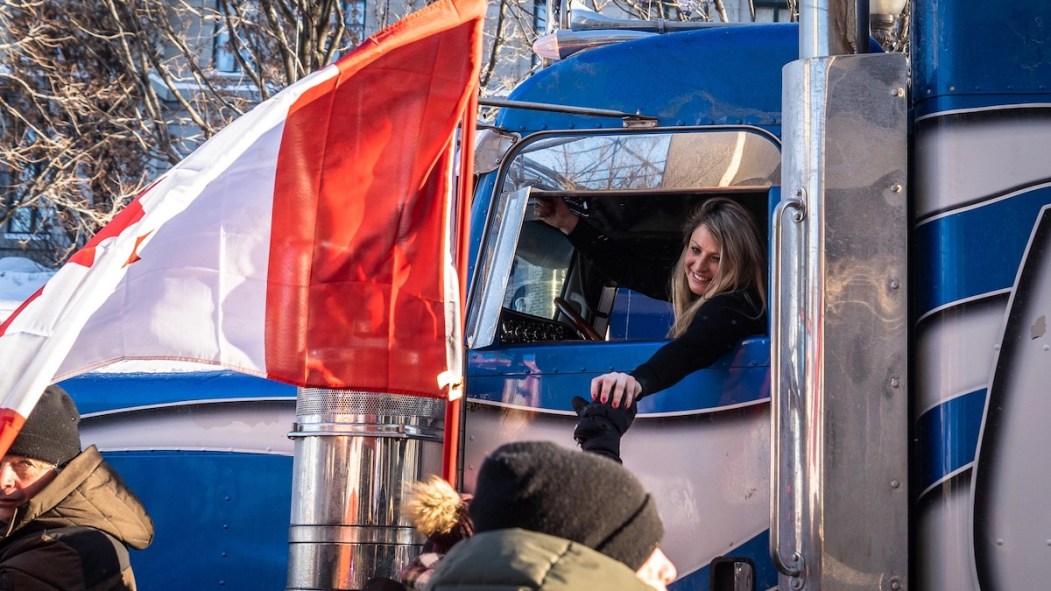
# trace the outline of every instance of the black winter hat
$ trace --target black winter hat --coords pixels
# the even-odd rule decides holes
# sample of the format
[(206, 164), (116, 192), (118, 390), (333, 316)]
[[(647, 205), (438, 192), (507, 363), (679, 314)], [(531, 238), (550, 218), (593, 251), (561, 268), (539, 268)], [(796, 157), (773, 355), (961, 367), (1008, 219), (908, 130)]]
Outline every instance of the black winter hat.
[(61, 387), (52, 385), (47, 388), (30, 414), (7, 453), (13, 455), (23, 456), (42, 460), (58, 465), (63, 465), (81, 452), (81, 447), (78, 426), (80, 415), (73, 401)]
[(591, 453), (569, 450), (549, 442), (515, 442), (498, 447), (482, 464), (470, 510), (477, 532), (516, 528), (534, 531), (575, 541), (617, 560), (636, 570), (644, 564), (662, 539), (664, 531), (654, 500), (627, 469), (610, 459)]

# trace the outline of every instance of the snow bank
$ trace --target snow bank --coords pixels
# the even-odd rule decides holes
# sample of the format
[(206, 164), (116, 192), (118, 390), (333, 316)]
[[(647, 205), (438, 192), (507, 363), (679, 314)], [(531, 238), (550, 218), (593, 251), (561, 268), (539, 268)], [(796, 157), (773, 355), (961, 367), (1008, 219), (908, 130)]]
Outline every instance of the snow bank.
[(1, 257), (0, 262), (0, 323), (23, 302), (45, 283), (55, 272), (26, 258), (18, 257)]
[[(26, 299), (38, 290), (56, 272), (31, 260), (21, 257), (0, 257), (0, 323), (4, 320)], [(173, 361), (135, 360), (116, 363), (95, 371), (104, 372), (129, 373), (158, 373), (208, 371), (214, 371), (221, 368), (201, 364)]]

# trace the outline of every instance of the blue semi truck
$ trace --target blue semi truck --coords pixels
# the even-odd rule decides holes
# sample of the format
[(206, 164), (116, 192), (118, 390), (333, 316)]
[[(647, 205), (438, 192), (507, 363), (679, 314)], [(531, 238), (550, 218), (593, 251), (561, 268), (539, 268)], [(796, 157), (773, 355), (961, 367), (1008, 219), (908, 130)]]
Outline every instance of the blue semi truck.
[[(754, 214), (768, 237), (770, 330), (743, 342), (720, 361), (639, 404), (640, 415), (622, 443), (624, 461), (655, 494), (667, 528), (665, 550), (679, 568), (672, 590), (745, 589), (988, 590), (1043, 588), (1051, 578), (1050, 460), (1041, 452), (1051, 447), (1051, 340), (1046, 331), (1051, 296), (1051, 6), (1039, 0), (1020, 0), (982, 10), (951, 2), (914, 2), (910, 55), (882, 53), (856, 21), (868, 2), (805, 4), (798, 23), (684, 28), (607, 20), (584, 31), (566, 17), (559, 42), (588, 48), (547, 65), (514, 90), (479, 136), (471, 242), (474, 254), (465, 329), (466, 398), (457, 408), (460, 486), (469, 491), (483, 455), (506, 440), (549, 439), (573, 447), (571, 397), (587, 392), (591, 378), (611, 370), (631, 370), (665, 342), (670, 308), (595, 271), (564, 237), (532, 216), (531, 200), (557, 195), (607, 235), (665, 267), (676, 257), (684, 214), (712, 196), (733, 198)], [(445, 403), (425, 407), (357, 392), (343, 410), (321, 412), (342, 438), (335, 447), (311, 450), (301, 429), (310, 392), (225, 371), (174, 374), (90, 374), (64, 382), (84, 412), (84, 441), (97, 443), (144, 500), (158, 524), (156, 544), (133, 557), (141, 589), (354, 589), (372, 574), (390, 574), (420, 543), (397, 509), (407, 482), (440, 469)], [(304, 475), (305, 465), (336, 465), (333, 473)], [(300, 506), (321, 497), (332, 515)]]

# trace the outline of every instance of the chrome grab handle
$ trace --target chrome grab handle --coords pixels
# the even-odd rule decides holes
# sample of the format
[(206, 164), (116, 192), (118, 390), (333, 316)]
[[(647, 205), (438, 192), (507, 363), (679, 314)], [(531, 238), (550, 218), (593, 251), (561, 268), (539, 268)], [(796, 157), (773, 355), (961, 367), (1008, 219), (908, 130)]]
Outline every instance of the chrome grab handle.
[(769, 550), (772, 561), (780, 572), (791, 577), (799, 577), (803, 571), (804, 559), (799, 551), (794, 551), (790, 561), (786, 563), (781, 554), (780, 517), (780, 497), (779, 493), (781, 472), (781, 430), (780, 426), (782, 406), (788, 399), (782, 396), (781, 356), (782, 320), (781, 291), (782, 275), (781, 254), (783, 225), (782, 218), (788, 210), (795, 210), (792, 221), (798, 223), (806, 218), (806, 207), (801, 197), (805, 194), (800, 188), (795, 197), (782, 199), (775, 209), (773, 217), (773, 231), (776, 250), (772, 259), (771, 295), (770, 299), (771, 323), (771, 357), (772, 373), (771, 396), (771, 459), (771, 502)]

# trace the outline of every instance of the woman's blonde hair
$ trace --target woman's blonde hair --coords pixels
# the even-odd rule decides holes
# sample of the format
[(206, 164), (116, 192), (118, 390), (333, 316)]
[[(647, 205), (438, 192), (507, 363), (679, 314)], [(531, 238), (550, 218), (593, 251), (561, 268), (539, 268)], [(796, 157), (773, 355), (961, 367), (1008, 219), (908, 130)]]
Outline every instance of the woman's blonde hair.
[[(682, 251), (672, 271), (669, 287), (674, 315), (674, 322), (668, 337), (675, 338), (683, 334), (692, 322), (701, 306), (709, 299), (717, 294), (752, 288), (759, 294), (760, 315), (766, 306), (765, 285), (765, 254), (757, 225), (751, 216), (741, 205), (727, 198), (712, 198), (702, 203), (688, 219), (684, 227), (684, 242)], [(721, 252), (718, 272), (703, 297), (692, 294), (685, 273), (685, 259), (692, 233), (702, 225), (706, 227), (719, 246)]]

